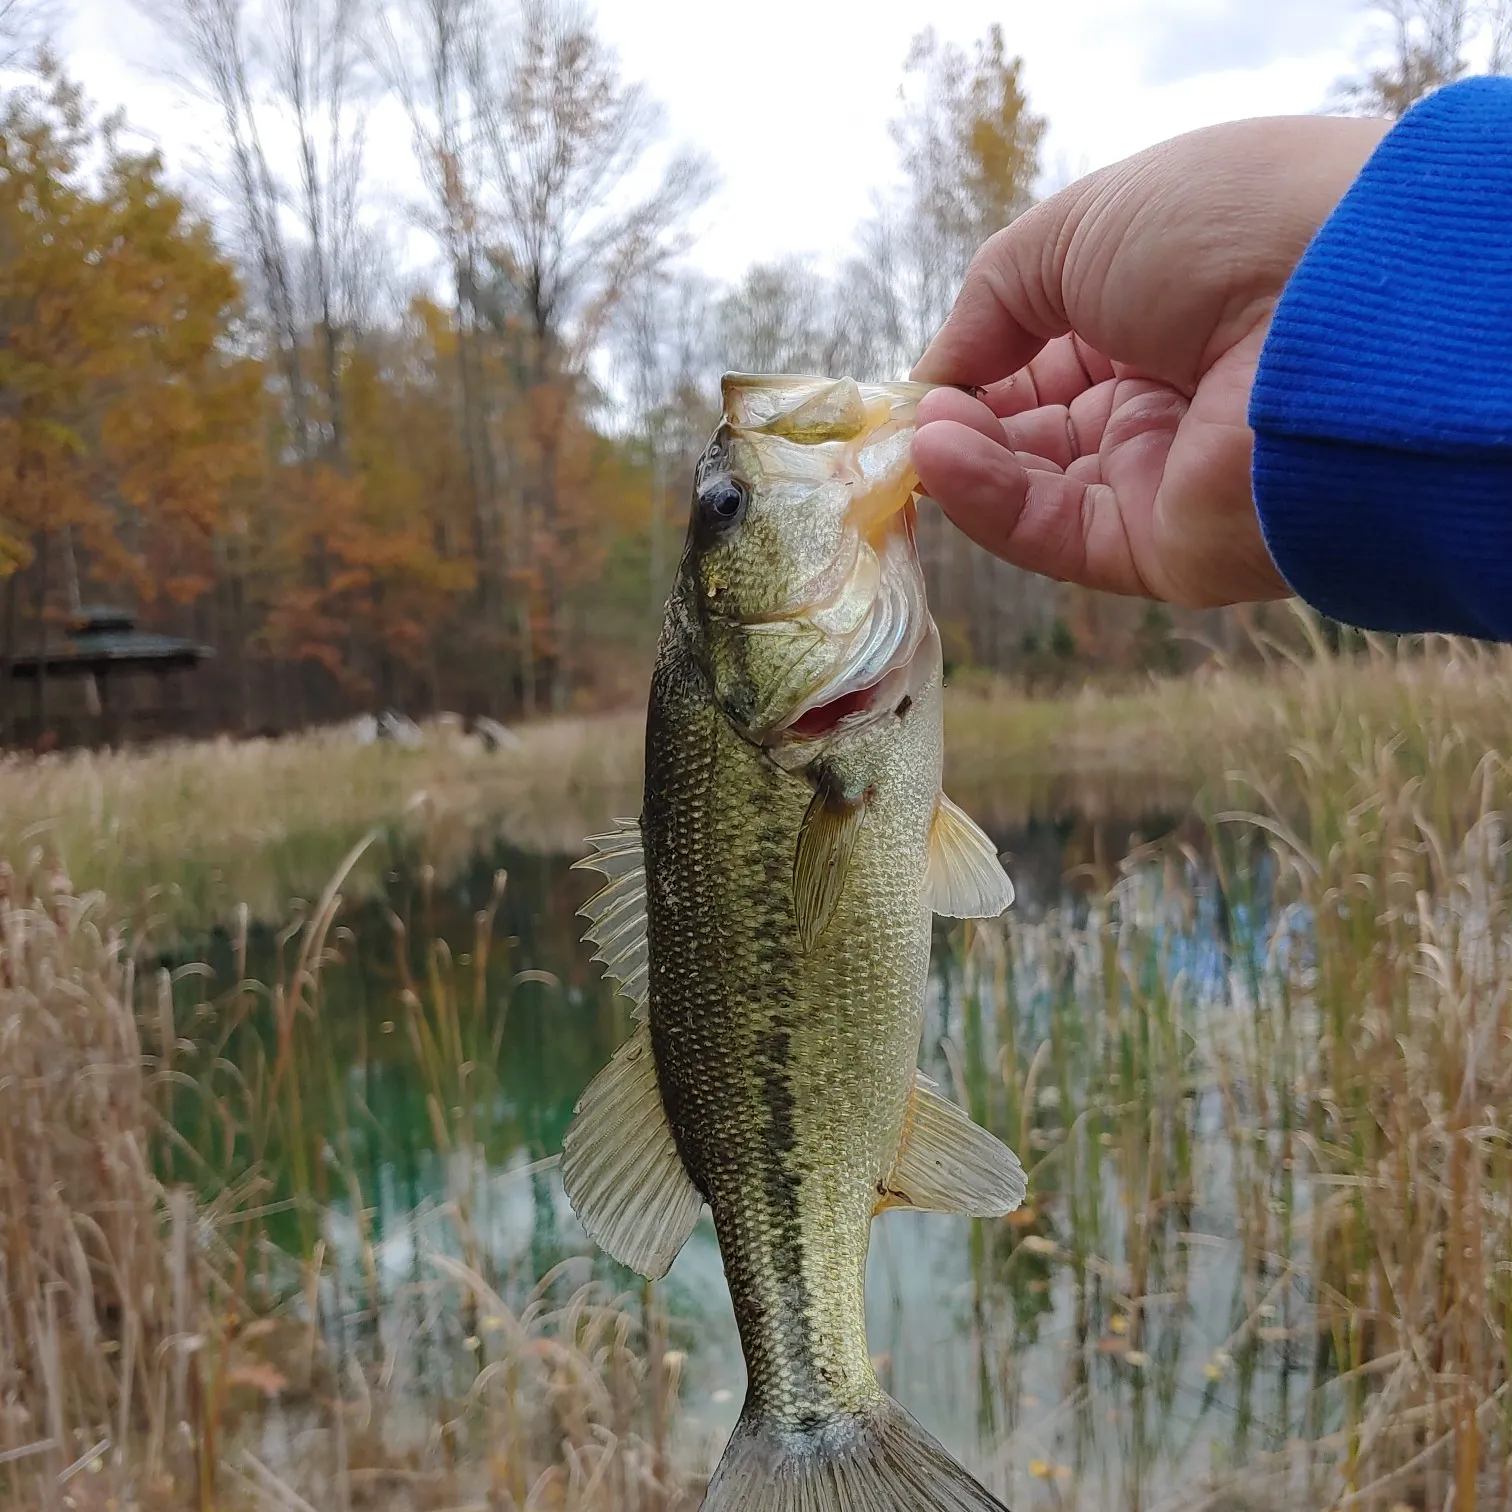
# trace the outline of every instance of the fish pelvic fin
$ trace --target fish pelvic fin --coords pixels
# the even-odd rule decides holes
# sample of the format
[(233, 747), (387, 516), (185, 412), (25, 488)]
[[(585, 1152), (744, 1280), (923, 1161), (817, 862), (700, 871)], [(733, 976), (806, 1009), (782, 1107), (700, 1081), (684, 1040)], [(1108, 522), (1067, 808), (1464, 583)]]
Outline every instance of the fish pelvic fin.
[(618, 1262), (652, 1280), (664, 1276), (695, 1227), (704, 1201), (681, 1159), (660, 1096), (648, 1027), (642, 1024), (591, 1084), (577, 1105), (563, 1142), (562, 1173), (567, 1198), (589, 1236)]
[(995, 1136), (972, 1121), (964, 1110), (942, 1097), (929, 1079), (917, 1072), (907, 1106), (903, 1131), (893, 1167), (882, 1184), (876, 1212), (902, 1207), (983, 1217), (1001, 1217), (1017, 1208), (1026, 1196), (1027, 1178), (1016, 1155)]
[(929, 838), (926, 898), (933, 914), (961, 918), (996, 918), (1012, 904), (1015, 888), (1001, 865), (995, 846), (983, 831), (943, 792), (939, 793)]
[(811, 1430), (791, 1430), (742, 1415), (706, 1492), (701, 1512), (1008, 1512), (1003, 1503), (993, 1496), (898, 1404), (884, 1395), (869, 1411), (841, 1416)]
[(583, 938), (599, 948), (593, 959), (604, 965), (604, 974), (616, 983), (618, 991), (633, 1002), (636, 1021), (646, 1020), (649, 996), (648, 945), (644, 856), (639, 819), (616, 819), (612, 831), (587, 837), (594, 852), (573, 864), (573, 869), (594, 870), (610, 880), (577, 911), (591, 922)]

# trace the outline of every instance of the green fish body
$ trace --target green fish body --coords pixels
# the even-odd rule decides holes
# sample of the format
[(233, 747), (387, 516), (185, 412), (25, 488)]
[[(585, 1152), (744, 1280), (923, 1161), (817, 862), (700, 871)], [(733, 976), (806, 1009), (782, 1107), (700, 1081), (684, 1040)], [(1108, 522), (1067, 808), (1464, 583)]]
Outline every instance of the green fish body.
[(664, 1275), (707, 1202), (718, 1236), (749, 1375), (743, 1414), (704, 1500), (709, 1512), (880, 1512), (1001, 1507), (879, 1388), (867, 1350), (863, 1287), (871, 1219), (889, 1205), (993, 1215), (1011, 1211), (1025, 1193), (1018, 1161), (916, 1073), (933, 913), (997, 914), (1013, 895), (989, 841), (941, 792), (942, 733), (940, 642), (925, 607), (912, 536), (913, 474), (906, 458), (915, 385), (860, 387), (846, 379), (726, 379), (726, 419), (700, 466), (689, 542), (665, 618), (648, 711), (644, 808), (640, 820), (596, 839), (591, 865), (611, 879), (585, 908), (607, 969), (640, 1007), (643, 1023), (585, 1095), (563, 1147), (567, 1194), (591, 1235), (620, 1260), (649, 1276)]

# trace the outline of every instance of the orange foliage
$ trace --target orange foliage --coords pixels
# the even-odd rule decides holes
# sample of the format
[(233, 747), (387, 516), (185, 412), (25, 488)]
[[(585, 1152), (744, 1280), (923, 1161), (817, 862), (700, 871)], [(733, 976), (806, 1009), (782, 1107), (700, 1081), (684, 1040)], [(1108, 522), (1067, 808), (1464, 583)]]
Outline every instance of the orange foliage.
[[(256, 462), (260, 364), (230, 349), (226, 340), (240, 295), (233, 272), (218, 255), (208, 231), (164, 185), (157, 157), (126, 152), (108, 129), (95, 138), (74, 90), (54, 75), (45, 92), (13, 95), (0, 119), (0, 577), (29, 561), (36, 534), (68, 528), (102, 582), (127, 586), (140, 598), (190, 599), (207, 590), (213, 577), (212, 544), (229, 487)], [(81, 166), (95, 147), (103, 149), (103, 165), (93, 177)]]

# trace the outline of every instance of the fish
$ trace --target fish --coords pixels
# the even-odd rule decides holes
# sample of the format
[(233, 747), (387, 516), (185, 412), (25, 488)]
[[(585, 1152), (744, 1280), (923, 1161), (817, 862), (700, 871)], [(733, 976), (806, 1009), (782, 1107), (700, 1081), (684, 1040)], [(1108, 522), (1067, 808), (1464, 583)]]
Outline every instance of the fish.
[(718, 1239), (747, 1368), (747, 1398), (702, 1502), (706, 1512), (973, 1512), (1003, 1507), (879, 1385), (867, 1348), (863, 1278), (874, 1215), (898, 1207), (996, 1218), (1024, 1200), (1027, 1179), (1016, 1156), (918, 1071), (933, 916), (997, 917), (1014, 891), (991, 841), (943, 792), (942, 657), (914, 538), (919, 481), (909, 456), (916, 404), (929, 385), (790, 375), (724, 375), (721, 420), (695, 469), (687, 539), (665, 611), (648, 700), (642, 814), (594, 837), (580, 865), (608, 879), (582, 909), (598, 962), (634, 1006), (632, 1035), (582, 1095), (564, 1140), (561, 1169), (567, 1196), (587, 1235), (619, 1262), (652, 1280), (665, 1275), (707, 1206)]

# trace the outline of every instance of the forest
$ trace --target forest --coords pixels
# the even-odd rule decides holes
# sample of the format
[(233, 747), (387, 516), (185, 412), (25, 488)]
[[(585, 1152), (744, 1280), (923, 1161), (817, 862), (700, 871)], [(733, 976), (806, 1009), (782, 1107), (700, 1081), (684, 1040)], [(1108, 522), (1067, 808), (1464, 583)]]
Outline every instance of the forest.
[[(100, 691), (12, 673), (102, 604), (126, 612), (141, 629), (188, 637), (214, 654), (184, 679), (164, 719), (180, 731), (278, 731), (380, 709), (502, 718), (620, 706), (638, 698), (679, 547), (690, 468), (714, 421), (720, 371), (733, 369), (900, 377), (939, 323), (976, 246), (1044, 192), (1044, 122), (1025, 95), (1021, 64), (999, 26), (964, 48), (923, 31), (904, 60), (893, 136), (896, 174), (836, 270), (797, 257), (753, 268), (728, 288), (693, 270), (685, 258), (717, 177), (710, 159), (666, 138), (658, 109), (571, 0), (527, 0), (510, 10), (478, 0), (141, 0), (186, 88), (214, 107), (209, 180), (138, 146), (128, 117), (101, 114), (46, 44), (45, 17), (13, 0), (0, 9), (6, 84), (0, 100), (0, 741), (41, 746), (88, 736)], [(1236, 653), (1252, 626), (1227, 615), (1181, 615), (1066, 589), (989, 559), (925, 511), (920, 539), (951, 666), (984, 665), (1035, 687), (1101, 671), (1175, 672), (1214, 646)], [(1393, 112), (1464, 67), (1465, 5), (1396, 0), (1397, 57), (1344, 93), (1341, 106)], [(399, 109), (407, 126), (415, 195), (396, 239), (365, 143), (375, 111)], [(1425, 32), (1417, 10), (1461, 19)]]

